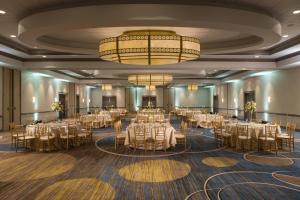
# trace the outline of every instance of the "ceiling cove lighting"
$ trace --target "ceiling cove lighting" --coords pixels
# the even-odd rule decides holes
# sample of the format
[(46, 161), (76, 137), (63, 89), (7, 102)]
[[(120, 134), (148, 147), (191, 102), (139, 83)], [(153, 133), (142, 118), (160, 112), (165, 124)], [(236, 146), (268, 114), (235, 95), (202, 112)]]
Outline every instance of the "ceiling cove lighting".
[(137, 85), (155, 85), (153, 86), (161, 85), (165, 85), (173, 81), (173, 77), (172, 75), (164, 74), (135, 74), (133, 75), (129, 75), (128, 78), (128, 82)]
[(112, 85), (110, 84), (102, 84), (102, 90), (105, 91), (111, 91), (112, 89)]
[(191, 92), (199, 90), (198, 89), (198, 85), (194, 84), (188, 84), (188, 88), (187, 86), (189, 92), (190, 90)]
[(199, 58), (200, 54), (200, 39), (192, 37), (181, 36), (172, 31), (158, 30), (138, 30), (136, 31), (128, 31), (117, 37), (113, 37), (104, 39), (100, 41), (99, 50), (99, 54), (101, 59), (108, 61), (120, 63), (124, 64), (143, 65), (158, 65), (173, 64), (195, 59)]
[(3, 10), (0, 10), (0, 14), (3, 15), (7, 13)]
[(292, 13), (296, 15), (296, 14), (300, 14), (300, 10), (294, 10)]
[(155, 91), (156, 90), (156, 86), (154, 85), (146, 85), (145, 88), (147, 91)]

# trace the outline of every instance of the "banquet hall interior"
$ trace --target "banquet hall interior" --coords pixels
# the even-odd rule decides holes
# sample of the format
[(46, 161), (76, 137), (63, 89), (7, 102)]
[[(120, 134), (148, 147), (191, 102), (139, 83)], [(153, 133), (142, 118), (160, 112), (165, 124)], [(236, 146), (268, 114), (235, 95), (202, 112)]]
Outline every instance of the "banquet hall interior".
[(123, 199), (234, 200), (243, 199), (300, 199), (300, 0), (292, 0), (123, 0), (0, 0), (0, 200), (16, 199), (21, 200), (44, 199)]

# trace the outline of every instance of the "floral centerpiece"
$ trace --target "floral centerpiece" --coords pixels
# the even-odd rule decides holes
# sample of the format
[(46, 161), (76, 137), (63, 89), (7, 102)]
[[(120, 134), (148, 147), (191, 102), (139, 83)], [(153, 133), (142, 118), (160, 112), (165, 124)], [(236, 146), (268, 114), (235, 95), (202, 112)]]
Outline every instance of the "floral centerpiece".
[(53, 102), (51, 105), (51, 109), (56, 112), (58, 113), (58, 120), (60, 116), (60, 112), (64, 111), (62, 110), (64, 109), (62, 104), (60, 103), (62, 102)]
[(246, 103), (245, 107), (245, 111), (249, 113), (250, 115), (249, 119), (250, 119), (251, 122), (252, 120), (252, 115), (254, 111), (255, 113), (256, 109), (256, 102), (252, 101), (250, 101)]

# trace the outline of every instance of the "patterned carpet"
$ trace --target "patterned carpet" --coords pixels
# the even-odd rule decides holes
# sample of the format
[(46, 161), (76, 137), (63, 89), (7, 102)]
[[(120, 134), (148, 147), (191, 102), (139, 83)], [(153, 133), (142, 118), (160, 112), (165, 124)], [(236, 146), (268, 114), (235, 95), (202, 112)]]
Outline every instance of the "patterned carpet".
[[(112, 128), (103, 129), (95, 130), (95, 144), (74, 148), (68, 151), (64, 151), (48, 153), (15, 153), (10, 144), (10, 138), (8, 133), (1, 133), (0, 146), (0, 199), (116, 199), (220, 199), (224, 200), (239, 199), (300, 199), (300, 143), (297, 142), (295, 152), (284, 151), (279, 153), (277, 157), (271, 153), (252, 152), (244, 153), (221, 147), (213, 137), (210, 129), (194, 128), (189, 131), (188, 141), (188, 148), (186, 152), (182, 146), (170, 149), (166, 152), (160, 151), (155, 152), (139, 150), (135, 151), (122, 146), (117, 152), (114, 148)], [(175, 120), (171, 123), (178, 129), (179, 123)]]

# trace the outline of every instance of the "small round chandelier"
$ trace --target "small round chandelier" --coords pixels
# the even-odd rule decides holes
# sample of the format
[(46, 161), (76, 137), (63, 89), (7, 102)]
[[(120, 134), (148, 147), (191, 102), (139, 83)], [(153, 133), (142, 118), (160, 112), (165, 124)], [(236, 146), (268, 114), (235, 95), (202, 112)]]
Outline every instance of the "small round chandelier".
[(164, 74), (135, 74), (133, 75), (129, 75), (128, 78), (128, 82), (137, 85), (154, 86), (161, 85), (165, 85), (173, 81), (173, 77), (172, 75)]
[(148, 91), (155, 91), (156, 90), (156, 86), (154, 85), (145, 85), (145, 90)]
[(102, 91), (111, 91), (112, 89), (112, 85), (110, 84), (102, 84)]
[(156, 30), (140, 30), (138, 31), (130, 31), (124, 32), (121, 36), (108, 38), (104, 39), (100, 41), (99, 50), (100, 58), (107, 61), (115, 62), (124, 64), (145, 65), (156, 65), (173, 64), (195, 59), (199, 58), (200, 54), (200, 40), (193, 37), (181, 36), (172, 31)]
[(188, 90), (189, 91), (193, 92), (198, 90), (198, 85), (196, 84), (188, 84), (188, 88), (187, 86)]

